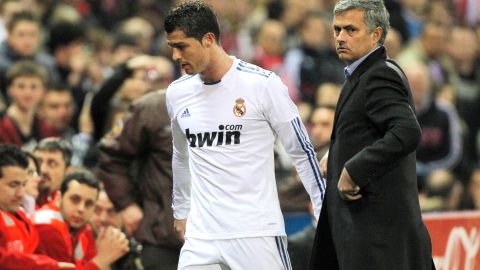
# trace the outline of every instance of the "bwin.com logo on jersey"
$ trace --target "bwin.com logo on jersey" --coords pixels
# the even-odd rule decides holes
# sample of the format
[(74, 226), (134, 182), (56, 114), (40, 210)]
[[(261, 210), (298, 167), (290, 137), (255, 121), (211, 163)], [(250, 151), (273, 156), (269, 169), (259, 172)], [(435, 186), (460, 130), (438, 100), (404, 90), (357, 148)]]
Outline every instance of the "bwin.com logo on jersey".
[(180, 118), (184, 118), (189, 117), (192, 115), (189, 113), (189, 109), (187, 108), (186, 108), (181, 115)]
[(243, 127), (242, 125), (230, 125), (218, 125), (218, 131), (211, 132), (197, 133), (190, 133), (190, 129), (188, 127), (185, 131), (185, 134), (188, 141), (190, 147), (218, 146), (225, 145), (236, 145), (240, 144), (241, 131)]

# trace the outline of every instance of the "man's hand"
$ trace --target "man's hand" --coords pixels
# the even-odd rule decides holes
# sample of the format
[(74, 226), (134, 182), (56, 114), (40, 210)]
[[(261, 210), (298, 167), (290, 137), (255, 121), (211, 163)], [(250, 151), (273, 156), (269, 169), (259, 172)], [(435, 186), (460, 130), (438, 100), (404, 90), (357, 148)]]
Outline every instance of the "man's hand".
[(139, 226), (143, 218), (143, 210), (136, 204), (132, 204), (125, 208), (125, 209), (121, 211), (121, 215), (125, 230), (128, 235), (128, 236), (132, 236), (135, 233)]
[(59, 269), (74, 269), (76, 266), (74, 264), (65, 262), (58, 262), (57, 264)]
[(96, 246), (97, 253), (93, 260), (98, 267), (103, 270), (109, 269), (110, 265), (113, 263), (129, 251), (129, 242), (126, 237), (126, 235), (116, 228), (109, 226), (109, 227), (101, 229), (97, 237)]
[(181, 220), (175, 219), (174, 222), (174, 226), (175, 232), (176, 232), (178, 237), (183, 241), (185, 241), (185, 239), (186, 223), (187, 219), (179, 219)]
[(340, 197), (344, 200), (347, 201), (353, 201), (362, 198), (362, 195), (358, 192), (360, 192), (360, 187), (356, 184), (355, 183), (350, 176), (346, 168), (343, 168), (338, 184), (338, 188)]
[(321, 159), (319, 165), (320, 163), (320, 171), (322, 176), (326, 179), (327, 173), (328, 157), (329, 152), (327, 151)]

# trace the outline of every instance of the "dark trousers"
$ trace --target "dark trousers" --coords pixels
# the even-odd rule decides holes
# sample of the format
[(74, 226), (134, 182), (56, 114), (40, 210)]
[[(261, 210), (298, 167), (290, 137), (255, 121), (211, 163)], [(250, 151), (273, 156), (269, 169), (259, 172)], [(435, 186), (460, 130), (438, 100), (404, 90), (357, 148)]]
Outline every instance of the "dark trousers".
[(179, 259), (180, 249), (175, 249), (169, 248), (150, 245), (146, 244), (143, 248), (141, 256), (143, 266), (145, 270), (177, 270), (178, 264)]

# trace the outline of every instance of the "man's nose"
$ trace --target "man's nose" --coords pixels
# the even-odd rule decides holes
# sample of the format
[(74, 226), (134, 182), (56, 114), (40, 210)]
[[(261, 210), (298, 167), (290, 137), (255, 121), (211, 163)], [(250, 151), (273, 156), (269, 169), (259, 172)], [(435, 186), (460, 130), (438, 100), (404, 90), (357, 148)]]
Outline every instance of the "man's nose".
[(179, 50), (180, 49), (174, 48), (173, 47), (172, 54), (172, 60), (173, 60), (178, 62), (181, 58), (181, 54)]
[(345, 41), (345, 36), (346, 34), (344, 30), (340, 30), (338, 33), (338, 34), (335, 39), (336, 39), (337, 42), (341, 42)]
[(25, 193), (25, 187), (24, 185), (20, 185), (16, 191), (16, 196), (20, 198), (20, 197), (24, 197)]

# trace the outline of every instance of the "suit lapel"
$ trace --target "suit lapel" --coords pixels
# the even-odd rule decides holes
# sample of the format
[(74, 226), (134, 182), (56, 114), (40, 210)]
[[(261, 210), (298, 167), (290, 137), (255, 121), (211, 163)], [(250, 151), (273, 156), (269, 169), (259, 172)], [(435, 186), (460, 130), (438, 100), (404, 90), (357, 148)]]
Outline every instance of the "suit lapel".
[(345, 82), (342, 88), (340, 96), (338, 101), (335, 115), (334, 120), (333, 130), (331, 139), (335, 139), (335, 132), (339, 116), (346, 102), (356, 88), (356, 87), (360, 80), (361, 75), (366, 71), (376, 62), (380, 60), (386, 60), (386, 53), (385, 49), (382, 45), (381, 47), (369, 55), (355, 70)]

